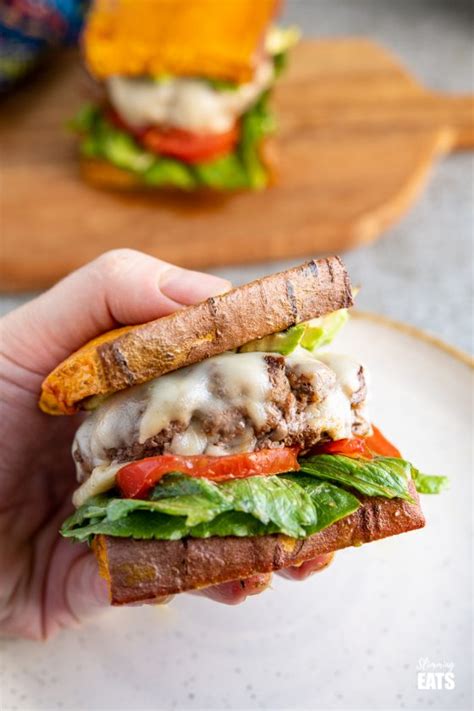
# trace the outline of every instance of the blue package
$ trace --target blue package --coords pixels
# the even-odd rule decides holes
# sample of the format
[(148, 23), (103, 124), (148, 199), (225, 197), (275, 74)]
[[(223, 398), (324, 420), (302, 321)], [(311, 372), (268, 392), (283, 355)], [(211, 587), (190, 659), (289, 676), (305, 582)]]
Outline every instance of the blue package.
[(5, 91), (27, 74), (35, 65), (48, 48), (75, 43), (79, 35), (85, 12), (89, 3), (85, 0), (3, 0), (0, 4), (0, 91)]

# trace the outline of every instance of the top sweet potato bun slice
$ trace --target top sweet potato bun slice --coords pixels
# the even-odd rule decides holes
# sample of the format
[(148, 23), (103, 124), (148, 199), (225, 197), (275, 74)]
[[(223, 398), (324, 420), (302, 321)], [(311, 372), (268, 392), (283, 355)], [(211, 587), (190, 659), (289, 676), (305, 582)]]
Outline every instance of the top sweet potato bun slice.
[(348, 274), (339, 256), (311, 261), (300, 266), (258, 280), (146, 324), (113, 330), (89, 342), (56, 367), (43, 383), (40, 404), (41, 409), (48, 414), (73, 414), (91, 397), (108, 395), (131, 386), (146, 382), (166, 373), (238, 347), (254, 339), (275, 333), (299, 323), (352, 305), (352, 293)]
[(277, 11), (279, 2), (273, 0), (177, 0), (95, 0), (82, 38), (86, 63), (91, 73), (101, 80), (111, 75), (134, 76), (157, 76), (164, 75), (205, 77), (234, 81), (239, 83), (251, 80), (261, 50), (265, 31)]

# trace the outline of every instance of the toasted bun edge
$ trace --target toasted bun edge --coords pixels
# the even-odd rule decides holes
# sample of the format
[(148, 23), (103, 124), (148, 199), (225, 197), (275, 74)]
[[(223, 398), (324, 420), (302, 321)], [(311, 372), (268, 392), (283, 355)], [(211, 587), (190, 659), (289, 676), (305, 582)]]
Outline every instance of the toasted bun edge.
[(77, 411), (83, 401), (93, 396), (107, 396), (122, 389), (145, 382), (177, 369), (236, 348), (252, 340), (283, 330), (300, 322), (352, 305), (352, 290), (347, 272), (339, 256), (310, 261), (297, 267), (255, 281), (148, 323), (112, 331), (92, 340), (57, 366), (43, 382), (39, 408), (50, 414), (71, 414)]

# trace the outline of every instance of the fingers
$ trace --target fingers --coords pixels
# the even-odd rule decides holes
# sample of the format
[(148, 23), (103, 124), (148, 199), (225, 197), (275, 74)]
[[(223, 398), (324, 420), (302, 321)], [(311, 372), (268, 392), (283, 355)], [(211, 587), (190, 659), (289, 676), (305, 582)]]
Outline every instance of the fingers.
[(272, 574), (257, 574), (247, 579), (234, 581), (214, 586), (193, 592), (192, 594), (203, 596), (208, 598), (214, 601), (229, 605), (235, 605), (245, 601), (247, 597), (259, 594), (269, 587), (272, 578)]
[[(68, 561), (69, 572), (65, 579), (64, 586), (52, 584), (50, 579), (48, 586), (49, 591), (45, 613), (45, 636), (49, 637), (60, 628), (73, 626), (102, 612), (110, 605), (109, 596), (106, 582), (99, 575), (96, 559), (91, 552), (84, 553), (81, 546), (78, 553), (74, 552), (72, 560)], [(259, 594), (271, 586), (272, 574), (256, 574), (246, 579), (234, 581), (190, 592), (191, 594), (206, 597), (216, 602), (228, 605), (236, 605), (245, 601), (247, 597)], [(319, 555), (311, 561), (280, 571), (280, 575), (293, 580), (303, 580), (327, 567), (334, 557), (334, 553)], [(50, 571), (53, 582), (56, 571), (63, 568), (64, 559), (60, 565), (56, 562)], [(152, 604), (167, 604), (173, 596), (164, 598), (147, 601)], [(70, 547), (66, 555), (71, 556)], [(61, 541), (59, 548), (66, 544)]]
[(293, 566), (280, 571), (279, 572), (280, 575), (288, 579), (299, 581), (304, 580), (313, 574), (321, 571), (330, 565), (334, 557), (334, 552), (317, 556), (313, 559), (305, 562), (299, 566)]
[[(229, 582), (203, 589), (204, 590), (194, 591), (192, 594), (203, 596), (215, 601), (229, 605), (235, 605), (245, 601), (248, 596), (259, 594), (268, 588), (271, 584), (272, 574), (257, 574), (247, 579)], [(291, 580), (301, 581), (326, 568), (332, 561), (334, 557), (334, 553), (320, 555), (311, 560), (306, 562), (299, 566), (294, 566), (278, 571), (280, 575)]]
[[(229, 605), (235, 605), (244, 602), (248, 596), (259, 594), (265, 590), (270, 586), (272, 578), (272, 574), (257, 574), (244, 580), (239, 580), (221, 584), (200, 590), (194, 591), (191, 594), (203, 596), (217, 602)], [(334, 557), (334, 553), (320, 555), (309, 561), (307, 561), (300, 566), (293, 566), (279, 571), (279, 575), (292, 580), (303, 580), (324, 569), (331, 563)]]
[(7, 355), (25, 368), (44, 376), (62, 360), (90, 339), (120, 324), (136, 324), (166, 315), (181, 307), (227, 291), (230, 287), (229, 282), (218, 277), (179, 268), (138, 251), (123, 249), (108, 252), (68, 276), (42, 295), (5, 317), (2, 324), (2, 346), (8, 350)]
[[(69, 604), (75, 615), (81, 619), (92, 615), (109, 605), (108, 593), (106, 583), (99, 576), (95, 559), (91, 554), (77, 564), (70, 575), (69, 583), (71, 591), (69, 595)], [(200, 590), (193, 591), (192, 594), (206, 597), (216, 602), (229, 605), (236, 605), (245, 601), (247, 597), (256, 595), (266, 590), (271, 585), (272, 574), (257, 574), (245, 579), (225, 583)], [(334, 553), (321, 555), (298, 566), (294, 566), (281, 571), (279, 574), (289, 579), (301, 581), (326, 568), (333, 561)], [(172, 600), (173, 595), (166, 598), (156, 599), (150, 602), (154, 604), (166, 604)]]

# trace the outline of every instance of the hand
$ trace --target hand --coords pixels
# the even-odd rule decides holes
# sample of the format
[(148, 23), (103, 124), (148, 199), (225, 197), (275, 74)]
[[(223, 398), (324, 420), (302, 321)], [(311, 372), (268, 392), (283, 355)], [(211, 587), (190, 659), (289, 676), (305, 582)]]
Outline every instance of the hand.
[[(38, 409), (37, 403), (42, 380), (57, 364), (90, 339), (121, 324), (135, 324), (154, 319), (229, 289), (230, 283), (215, 276), (184, 270), (132, 250), (117, 250), (105, 254), (67, 277), (45, 293), (9, 314), (0, 321), (0, 369), (2, 400), (0, 419), (3, 447), (0, 469), (0, 634), (44, 639), (62, 627), (71, 626), (108, 605), (107, 584), (99, 577), (95, 560), (87, 547), (72, 543), (59, 536), (58, 529), (71, 510), (71, 493), (77, 485), (70, 451), (73, 436), (82, 416), (50, 418)], [(225, 584), (202, 592), (210, 598), (229, 603), (237, 602), (268, 587), (271, 575), (258, 575), (248, 580)], [(331, 556), (325, 556), (285, 574), (299, 579), (327, 564)]]

